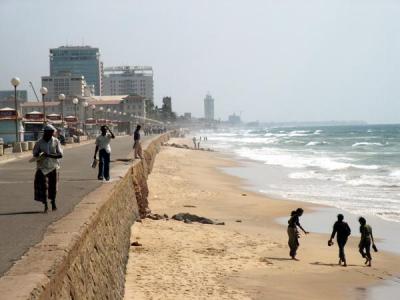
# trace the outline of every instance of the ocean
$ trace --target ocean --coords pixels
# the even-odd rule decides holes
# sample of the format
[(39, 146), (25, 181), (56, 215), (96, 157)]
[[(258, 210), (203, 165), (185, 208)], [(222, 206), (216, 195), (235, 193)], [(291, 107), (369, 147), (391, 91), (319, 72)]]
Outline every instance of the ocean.
[(365, 125), (361, 126), (348, 126), (273, 128), (255, 129), (230, 129), (211, 131), (203, 131), (197, 135), (208, 136), (207, 145), (219, 151), (227, 152), (235, 155), (239, 158), (251, 161), (254, 167), (259, 169), (256, 174), (265, 174), (255, 179), (260, 192), (276, 197), (329, 205), (359, 215), (372, 215), (393, 222), (400, 222), (400, 125)]

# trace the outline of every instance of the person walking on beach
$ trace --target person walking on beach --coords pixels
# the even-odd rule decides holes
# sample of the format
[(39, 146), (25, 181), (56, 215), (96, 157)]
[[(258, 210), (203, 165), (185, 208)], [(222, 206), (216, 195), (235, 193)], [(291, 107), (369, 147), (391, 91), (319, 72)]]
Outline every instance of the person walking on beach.
[(194, 144), (194, 149), (198, 148), (197, 147), (196, 137), (194, 136), (192, 139), (192, 140)]
[(137, 126), (134, 132), (134, 146), (133, 144), (134, 152), (134, 158), (137, 159), (143, 159), (141, 143), (140, 142), (140, 137), (141, 139), (140, 133), (141, 125), (137, 125)]
[(339, 265), (343, 264), (344, 267), (348, 266), (347, 265), (344, 249), (345, 246), (347, 242), (347, 240), (351, 233), (351, 229), (347, 223), (343, 221), (344, 217), (341, 213), (337, 215), (337, 220), (334, 224), (332, 233), (330, 238), (328, 242), (329, 247), (330, 246), (334, 243), (332, 241), (336, 234), (337, 239), (337, 243), (339, 248)]
[(298, 246), (299, 248), (299, 239), (300, 235), (298, 229), (298, 227), (306, 234), (310, 233), (306, 231), (301, 225), (299, 221), (299, 219), (302, 215), (304, 211), (303, 210), (302, 208), (298, 208), (296, 211), (292, 211), (291, 216), (288, 222), (288, 227), (287, 231), (289, 239), (288, 238), (288, 243), (290, 250), (290, 257), (294, 260), (298, 260), (296, 257)]
[(53, 136), (56, 130), (52, 125), (46, 125), (44, 128), (43, 136), (35, 145), (33, 151), (33, 155), (37, 163), (37, 168), (34, 180), (34, 200), (44, 203), (44, 212), (47, 213), (48, 207), (47, 199), (50, 199), (52, 208), (53, 211), (57, 210), (56, 204), (56, 200), (58, 177), (58, 171), (60, 168), (60, 164), (59, 159), (63, 157), (63, 152), (60, 141)]
[(370, 225), (366, 224), (366, 219), (360, 216), (359, 220), (361, 237), (359, 245), (359, 251), (362, 256), (362, 257), (366, 259), (365, 263), (369, 266), (371, 266), (372, 257), (370, 252), (371, 244), (372, 242), (372, 245), (375, 251), (377, 251), (376, 248), (372, 232), (372, 229)]
[(109, 170), (111, 150), (110, 141), (115, 138), (115, 136), (108, 126), (104, 125), (100, 127), (101, 133), (96, 139), (95, 145), (96, 145), (94, 156), (95, 161), (98, 151), (99, 153), (99, 163), (98, 176), (98, 180), (104, 180), (109, 181), (110, 179)]

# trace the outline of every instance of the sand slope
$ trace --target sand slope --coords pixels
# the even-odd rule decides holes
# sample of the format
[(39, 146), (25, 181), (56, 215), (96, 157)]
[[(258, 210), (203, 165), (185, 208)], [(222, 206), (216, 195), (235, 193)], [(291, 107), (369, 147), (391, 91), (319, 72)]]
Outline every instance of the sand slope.
[(380, 252), (374, 255), (373, 268), (365, 267), (356, 247), (358, 240), (350, 239), (347, 255), (350, 266), (346, 268), (337, 266), (337, 247), (326, 247), (327, 236), (312, 233), (302, 238), (299, 253), (300, 262), (295, 262), (288, 258), (286, 228), (275, 223), (274, 219), (279, 216), (284, 216), (297, 207), (302, 206), (307, 212), (308, 206), (303, 203), (273, 200), (241, 189), (239, 179), (223, 174), (216, 167), (232, 165), (232, 161), (216, 153), (205, 152), (164, 147), (158, 157), (149, 180), (150, 196), (149, 200), (152, 212), (171, 215), (181, 212), (188, 212), (225, 222), (225, 226), (199, 224), (195, 223), (189, 224), (172, 220), (154, 220), (146, 219), (141, 223), (136, 223), (133, 227), (131, 240), (140, 242), (142, 247), (132, 247), (127, 268), (126, 289), (125, 299), (356, 299), (363, 298), (367, 287), (397, 273), (400, 269), (399, 258)]

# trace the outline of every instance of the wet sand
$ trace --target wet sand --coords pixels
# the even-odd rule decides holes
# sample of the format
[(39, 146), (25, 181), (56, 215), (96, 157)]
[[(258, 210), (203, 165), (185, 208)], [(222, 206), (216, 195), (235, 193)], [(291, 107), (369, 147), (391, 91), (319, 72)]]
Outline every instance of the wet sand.
[[(400, 273), (400, 261), (397, 255), (383, 252), (373, 253), (373, 267), (366, 267), (357, 250), (358, 238), (353, 236), (349, 241), (346, 251), (349, 267), (345, 268), (337, 265), (338, 257), (336, 244), (332, 247), (327, 246), (328, 235), (313, 232), (313, 228), (305, 228), (312, 233), (301, 237), (297, 263), (289, 259), (287, 241), (286, 226), (280, 225), (276, 220), (289, 215), (290, 211), (298, 207), (303, 207), (307, 213), (314, 210), (315, 205), (292, 201), (271, 199), (262, 195), (242, 189), (244, 181), (224, 173), (220, 169), (234, 166), (236, 162), (218, 153), (164, 147), (157, 158), (152, 174), (149, 178), (150, 207), (154, 213), (173, 215), (180, 212), (187, 212), (224, 222), (225, 225), (188, 224), (172, 220), (145, 220), (133, 226), (131, 240), (140, 242), (142, 246), (131, 248), (127, 271), (125, 299), (366, 299), (369, 287), (382, 283)], [(172, 142), (182, 143), (183, 139)]]

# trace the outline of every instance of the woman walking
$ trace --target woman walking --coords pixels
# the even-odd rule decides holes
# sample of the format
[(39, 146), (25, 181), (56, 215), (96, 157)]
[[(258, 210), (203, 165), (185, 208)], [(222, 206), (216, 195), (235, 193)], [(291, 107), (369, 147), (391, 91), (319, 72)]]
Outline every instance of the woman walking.
[(299, 235), (298, 226), (305, 234), (309, 234), (308, 233), (301, 225), (299, 221), (299, 219), (302, 215), (303, 213), (303, 209), (299, 207), (296, 211), (292, 211), (291, 216), (288, 222), (288, 229), (287, 229), (289, 240), (288, 238), (288, 243), (290, 250), (290, 257), (294, 260), (298, 260), (296, 257), (298, 246), (299, 248), (299, 239), (300, 233)]

